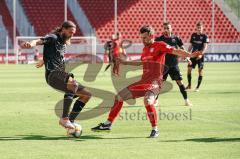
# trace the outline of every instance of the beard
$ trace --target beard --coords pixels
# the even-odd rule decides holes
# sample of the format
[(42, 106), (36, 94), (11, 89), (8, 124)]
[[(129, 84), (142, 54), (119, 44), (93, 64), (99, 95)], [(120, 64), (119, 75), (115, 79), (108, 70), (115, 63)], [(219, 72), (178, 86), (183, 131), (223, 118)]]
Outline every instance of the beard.
[(170, 36), (170, 33), (166, 31), (162, 33), (166, 36)]
[(67, 36), (66, 34), (62, 34), (62, 38), (64, 43), (65, 43), (70, 40), (72, 36)]

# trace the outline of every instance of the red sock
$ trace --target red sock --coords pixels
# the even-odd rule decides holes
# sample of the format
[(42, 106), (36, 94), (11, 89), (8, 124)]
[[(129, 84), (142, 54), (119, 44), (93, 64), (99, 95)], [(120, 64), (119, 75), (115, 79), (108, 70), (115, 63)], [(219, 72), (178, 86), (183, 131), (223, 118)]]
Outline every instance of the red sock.
[(157, 117), (158, 118), (156, 110), (154, 106), (152, 105), (147, 105), (145, 106), (146, 108), (148, 117), (151, 123), (152, 127), (157, 126), (157, 119), (158, 121)]
[(112, 123), (118, 115), (120, 111), (121, 110), (123, 105), (123, 101), (121, 101), (115, 100), (114, 104), (111, 108), (111, 110), (108, 117), (108, 121), (110, 121)]

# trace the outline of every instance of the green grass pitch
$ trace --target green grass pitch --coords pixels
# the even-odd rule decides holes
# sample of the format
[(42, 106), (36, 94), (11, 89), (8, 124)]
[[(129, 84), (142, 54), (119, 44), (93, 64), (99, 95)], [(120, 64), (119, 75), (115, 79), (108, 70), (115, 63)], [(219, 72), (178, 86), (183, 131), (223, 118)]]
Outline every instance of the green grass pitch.
[[(32, 65), (0, 65), (0, 159), (35, 159), (39, 158), (60, 159), (72, 158), (111, 159), (125, 158), (136, 159), (141, 159), (145, 158), (154, 159), (166, 158), (171, 159), (240, 159), (240, 63), (206, 63), (202, 85), (199, 92), (189, 92), (188, 95), (194, 106), (190, 108), (183, 106), (184, 102), (178, 89), (177, 85), (173, 82), (173, 88), (170, 92), (160, 95), (159, 102), (161, 112), (168, 114), (184, 114), (186, 115), (178, 120), (175, 118), (162, 118), (159, 122), (160, 136), (155, 139), (146, 138), (149, 134), (151, 129), (149, 123), (144, 116), (145, 109), (143, 105), (143, 99), (138, 99), (134, 107), (125, 104), (120, 117), (114, 122), (112, 133), (95, 133), (90, 131), (90, 128), (105, 120), (107, 116), (107, 113), (98, 117), (87, 120), (79, 121), (83, 128), (83, 133), (81, 139), (68, 138), (64, 129), (58, 125), (58, 118), (54, 112), (54, 105), (63, 97), (62, 93), (56, 91), (52, 89), (45, 83), (44, 74), (44, 69), (37, 69)], [(86, 66), (82, 66), (73, 71), (76, 75), (78, 80), (85, 85), (114, 92), (109, 73), (103, 73), (103, 68), (96, 81), (90, 82), (83, 81), (83, 73)], [(85, 111), (89, 110), (98, 104), (101, 100), (93, 97), (86, 107)], [(186, 64), (179, 64), (184, 78), (184, 82), (186, 85)], [(194, 70), (193, 77), (193, 85), (196, 86), (197, 74), (197, 70)], [(140, 111), (140, 117), (130, 118), (130, 114), (136, 114)]]

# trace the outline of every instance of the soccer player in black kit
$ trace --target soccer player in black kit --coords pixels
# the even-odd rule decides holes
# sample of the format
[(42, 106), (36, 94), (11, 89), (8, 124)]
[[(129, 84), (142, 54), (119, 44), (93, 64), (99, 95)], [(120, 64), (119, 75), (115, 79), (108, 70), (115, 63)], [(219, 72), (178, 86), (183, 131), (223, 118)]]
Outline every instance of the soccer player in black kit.
[[(45, 74), (46, 82), (52, 87), (65, 93), (64, 97), (63, 110), (62, 116), (59, 121), (59, 124), (65, 128), (70, 129), (75, 129), (75, 123), (74, 121), (78, 115), (90, 98), (91, 94), (85, 87), (81, 85), (74, 79), (74, 75), (65, 71), (64, 53), (66, 49), (66, 45), (70, 45), (71, 37), (75, 34), (76, 30), (76, 25), (70, 21), (66, 21), (59, 27), (58, 27), (49, 34), (39, 39), (28, 42), (21, 43), (21, 48), (31, 48), (38, 45), (43, 45), (43, 61), (40, 61), (36, 66), (37, 68), (41, 67), (45, 64)], [(71, 104), (74, 97), (79, 97), (75, 102), (71, 112), (69, 114)]]
[(196, 26), (196, 33), (193, 33), (191, 36), (190, 45), (188, 49), (189, 52), (199, 51), (203, 54), (197, 57), (189, 59), (192, 61), (190, 63), (189, 61), (188, 68), (187, 76), (188, 80), (188, 85), (186, 89), (191, 90), (191, 80), (192, 78), (191, 73), (192, 69), (194, 69), (197, 64), (198, 66), (198, 72), (199, 74), (198, 79), (198, 83), (196, 88), (195, 91), (198, 92), (199, 90), (200, 85), (202, 81), (203, 76), (204, 58), (204, 54), (207, 48), (209, 41), (209, 40), (206, 34), (203, 33), (203, 24), (200, 22), (198, 22)]
[[(179, 87), (181, 93), (185, 101), (185, 105), (188, 106), (192, 106), (192, 105), (187, 96), (187, 93), (184, 85), (182, 81), (182, 77), (178, 64), (178, 56), (171, 54), (166, 54), (165, 58), (165, 65), (167, 66), (164, 77), (163, 78), (166, 82), (166, 80), (169, 74), (171, 78), (171, 79), (176, 81), (176, 82)], [(175, 47), (176, 49), (180, 49), (179, 48), (184, 50), (183, 43), (181, 39), (177, 36), (173, 34), (172, 33), (172, 28), (170, 23), (169, 22), (165, 22), (164, 24), (163, 22), (163, 28), (164, 30), (163, 35), (159, 36), (161, 37), (156, 37), (155, 41), (163, 41), (169, 45)]]

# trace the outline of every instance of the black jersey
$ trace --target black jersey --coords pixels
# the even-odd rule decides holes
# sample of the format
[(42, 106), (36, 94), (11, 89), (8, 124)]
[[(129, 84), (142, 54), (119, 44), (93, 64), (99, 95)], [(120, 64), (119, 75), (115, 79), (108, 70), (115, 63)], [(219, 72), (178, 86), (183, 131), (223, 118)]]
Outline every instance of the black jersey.
[(191, 38), (190, 43), (191, 43), (193, 48), (192, 52), (197, 51), (201, 51), (203, 49), (204, 45), (204, 43), (209, 43), (209, 40), (206, 34), (201, 34), (193, 33), (191, 36)]
[(40, 39), (43, 41), (44, 48), (43, 46), (43, 58), (45, 66), (46, 74), (47, 75), (52, 71), (56, 70), (61, 71), (65, 71), (64, 54), (66, 49), (66, 45), (59, 34), (50, 34)]
[[(183, 42), (182, 41), (179, 37), (175, 35), (171, 35), (170, 37), (167, 37), (163, 35), (161, 36), (156, 38), (155, 41), (162, 41), (173, 47), (175, 47), (177, 50), (178, 48), (183, 46)], [(178, 65), (178, 56), (171, 54), (166, 54), (165, 57), (165, 65), (170, 66), (170, 67)]]

